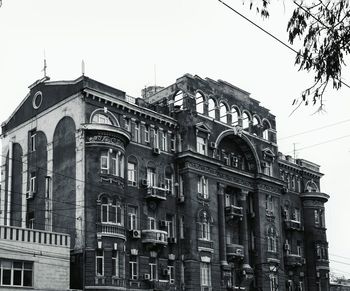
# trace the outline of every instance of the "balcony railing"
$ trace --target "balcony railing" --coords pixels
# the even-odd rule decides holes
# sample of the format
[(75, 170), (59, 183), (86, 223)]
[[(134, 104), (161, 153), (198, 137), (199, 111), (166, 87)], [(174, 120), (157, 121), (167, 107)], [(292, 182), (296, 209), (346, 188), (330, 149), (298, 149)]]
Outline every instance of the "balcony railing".
[(305, 264), (305, 259), (301, 256), (297, 254), (287, 254), (287, 256), (285, 258), (285, 264), (288, 266), (303, 266), (301, 265)]
[(154, 186), (150, 186), (146, 188), (146, 194), (145, 198), (148, 199), (153, 200), (151, 199), (158, 200), (166, 200), (167, 198), (167, 194), (168, 190), (167, 189)]
[(241, 219), (243, 216), (243, 209), (244, 208), (233, 205), (230, 205), (225, 207), (225, 214), (227, 219), (232, 219), (237, 218)]
[(97, 223), (97, 234), (103, 236), (116, 237), (121, 238), (125, 240), (126, 238), (126, 232), (124, 226), (116, 225), (117, 224), (103, 223)]
[(41, 244), (61, 246), (70, 248), (70, 236), (67, 234), (43, 231), (34, 229), (22, 228), (10, 226), (5, 226), (1, 225), (0, 228), (0, 239), (16, 241), (27, 242)]
[(212, 240), (200, 239), (198, 239), (198, 248), (205, 249), (209, 249), (207, 250), (212, 249), (213, 251), (214, 247), (214, 244)]
[(300, 221), (289, 220), (289, 219), (284, 221), (285, 227), (285, 228), (289, 230), (293, 230), (302, 231), (303, 229), (303, 227)]
[(142, 230), (142, 242), (145, 243), (149, 243), (159, 245), (167, 245), (168, 243), (168, 235), (166, 231), (158, 230)]
[(169, 286), (169, 282), (165, 281), (152, 281), (149, 283), (151, 288), (153, 288), (153, 290), (161, 291), (162, 290), (169, 290), (170, 284)]
[(239, 258), (243, 258), (244, 256), (244, 248), (242, 245), (234, 244), (227, 244), (226, 247), (226, 253), (229, 261)]

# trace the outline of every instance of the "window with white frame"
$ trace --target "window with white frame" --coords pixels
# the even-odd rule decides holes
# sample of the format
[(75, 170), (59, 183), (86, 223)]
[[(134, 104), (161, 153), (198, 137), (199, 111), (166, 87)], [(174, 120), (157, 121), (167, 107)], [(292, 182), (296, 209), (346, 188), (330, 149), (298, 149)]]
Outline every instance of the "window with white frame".
[(30, 182), (29, 189), (30, 193), (35, 193), (36, 191), (37, 186), (36, 179), (36, 172), (31, 172), (30, 178)]
[(30, 151), (32, 152), (36, 151), (36, 130), (33, 130), (29, 132), (29, 143)]
[(131, 124), (129, 119), (127, 118), (125, 118), (124, 121), (124, 127), (126, 131), (130, 132), (131, 130)]
[(198, 179), (198, 192), (204, 199), (208, 199), (209, 198), (208, 185), (208, 180), (207, 178), (203, 176), (199, 176)]
[(159, 133), (158, 129), (155, 128), (153, 131), (153, 139), (154, 137), (153, 146), (155, 148), (159, 148)]
[(299, 223), (300, 223), (301, 219), (300, 210), (299, 208), (294, 208), (293, 215), (293, 221)]
[(148, 186), (153, 187), (155, 187), (157, 185), (156, 176), (156, 170), (153, 168), (147, 168), (147, 178)]
[(171, 265), (168, 266), (169, 282), (170, 284), (174, 284), (175, 282), (175, 267)]
[(137, 212), (138, 214), (138, 208), (135, 206), (130, 206), (129, 204), (128, 209), (128, 224), (129, 230), (137, 230), (138, 228), (138, 217)]
[(167, 136), (167, 132), (163, 131), (161, 137), (161, 150), (166, 151), (168, 151)]
[(200, 273), (201, 287), (211, 287), (211, 267), (210, 263), (205, 262), (201, 262), (200, 265)]
[(277, 252), (277, 236), (276, 231), (273, 227), (269, 227), (267, 233), (267, 250), (270, 252)]
[(130, 279), (133, 280), (137, 280), (138, 278), (138, 261), (137, 256), (130, 256), (129, 261), (129, 269)]
[(263, 170), (264, 174), (268, 176), (272, 176), (272, 164), (269, 162), (264, 162), (263, 166)]
[(210, 224), (210, 218), (207, 212), (205, 211), (203, 211), (201, 216), (201, 220), (199, 224), (200, 226), (200, 239), (206, 240), (210, 240), (211, 239)]
[(175, 237), (175, 216), (170, 214), (167, 214), (166, 217), (166, 225), (167, 229), (168, 237)]
[(179, 195), (180, 197), (184, 196), (184, 189), (183, 185), (184, 187), (183, 183), (184, 185), (183, 180), (183, 176), (181, 173), (179, 176)]
[(112, 202), (111, 200), (104, 196), (101, 200), (101, 222), (114, 224), (122, 226), (124, 223), (123, 218), (124, 218), (122, 205), (118, 202), (116, 200)]
[(134, 141), (138, 143), (140, 142), (140, 124), (137, 122), (135, 122), (134, 133)]
[(171, 138), (170, 143), (171, 151), (175, 151), (176, 147), (176, 141), (175, 143), (176, 139), (175, 138), (175, 134), (171, 134)]
[(26, 261), (12, 260), (0, 259), (0, 286), (27, 287), (33, 287), (33, 262)]
[(150, 258), (149, 265), (149, 271), (150, 277), (150, 281), (157, 281), (158, 279), (157, 263), (157, 259), (155, 258)]
[(299, 291), (304, 291), (304, 283), (305, 282), (301, 281), (299, 283)]
[(297, 255), (299, 256), (303, 256), (302, 248), (301, 241), (297, 241)]
[(103, 276), (104, 274), (104, 251), (101, 249), (97, 249), (96, 252), (96, 275), (99, 276)]
[(197, 92), (195, 96), (196, 100), (196, 109), (197, 113), (203, 114), (204, 112), (204, 101), (205, 103), (203, 95), (199, 92)]
[(149, 126), (147, 125), (145, 125), (144, 130), (144, 138), (146, 143), (149, 143), (150, 141), (150, 135)]
[(270, 285), (270, 291), (278, 291), (279, 286), (278, 285), (278, 277), (276, 273), (270, 273), (269, 277)]
[(171, 193), (173, 193), (173, 176), (171, 167), (166, 167), (165, 174), (164, 182), (165, 184), (165, 189)]
[(216, 116), (216, 106), (215, 102), (211, 97), (208, 102), (208, 113), (209, 117), (214, 118), (215, 120)]
[(156, 221), (155, 217), (149, 216), (148, 217), (148, 229), (152, 230), (156, 230), (157, 228)]
[(179, 231), (180, 239), (183, 239), (184, 237), (184, 216), (180, 216), (179, 225)]
[(198, 136), (197, 137), (197, 151), (199, 154), (206, 155), (207, 153), (207, 140), (205, 138)]
[(114, 176), (118, 176), (124, 178), (124, 154), (119, 151), (105, 150), (101, 152), (100, 165), (102, 174), (109, 174)]
[(94, 123), (107, 124), (112, 125), (112, 122), (110, 118), (106, 115), (99, 113), (96, 114), (95, 113), (92, 119), (93, 124)]
[(136, 186), (137, 174), (137, 167), (135, 163), (133, 162), (128, 162), (128, 184)]
[(120, 277), (119, 259), (119, 254), (117, 250), (112, 250), (112, 276), (116, 277)]

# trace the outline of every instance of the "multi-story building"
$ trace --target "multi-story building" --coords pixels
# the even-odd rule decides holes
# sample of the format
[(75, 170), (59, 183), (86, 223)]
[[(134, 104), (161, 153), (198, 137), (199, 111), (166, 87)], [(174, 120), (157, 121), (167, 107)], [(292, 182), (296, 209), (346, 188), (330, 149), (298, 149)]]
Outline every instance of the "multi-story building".
[(294, 159), (278, 152), (275, 116), (249, 96), (247, 92), (221, 80), (204, 79), (187, 74), (166, 88), (158, 87), (143, 90), (143, 98), (132, 98), (124, 92), (83, 76), (73, 81), (52, 82), (46, 78), (31, 85), (29, 94), (2, 127), (2, 162), (1, 224), (68, 233), (71, 238), (71, 287), (93, 290), (291, 290), (329, 290), (328, 261), (324, 204), (330, 197), (320, 191), (320, 166), (302, 159)]

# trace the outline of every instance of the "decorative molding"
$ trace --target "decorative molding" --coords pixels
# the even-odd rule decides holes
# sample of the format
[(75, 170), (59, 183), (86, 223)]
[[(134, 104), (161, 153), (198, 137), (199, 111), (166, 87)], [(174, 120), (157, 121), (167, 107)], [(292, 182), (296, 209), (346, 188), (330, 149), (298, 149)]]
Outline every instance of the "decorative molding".
[(269, 192), (273, 192), (277, 194), (280, 194), (281, 192), (281, 188), (274, 186), (263, 184), (257, 184), (257, 188), (260, 190)]
[(99, 135), (87, 136), (85, 140), (87, 144), (102, 143), (114, 146), (116, 146), (124, 148), (125, 145), (124, 144), (121, 139), (120, 139), (116, 137), (112, 137), (107, 135), (101, 135), (103, 134)]

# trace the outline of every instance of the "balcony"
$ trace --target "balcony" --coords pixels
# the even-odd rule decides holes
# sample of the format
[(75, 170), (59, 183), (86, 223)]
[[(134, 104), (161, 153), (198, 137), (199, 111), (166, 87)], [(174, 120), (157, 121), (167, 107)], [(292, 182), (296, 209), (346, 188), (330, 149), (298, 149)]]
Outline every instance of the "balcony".
[(303, 226), (302, 226), (300, 221), (288, 220), (284, 220), (285, 229), (290, 230), (302, 231), (304, 230)]
[(163, 201), (167, 199), (167, 189), (154, 186), (149, 186), (146, 190), (146, 192), (145, 199), (150, 200), (156, 200)]
[(244, 257), (244, 248), (242, 245), (234, 244), (228, 244), (226, 245), (226, 249), (227, 257), (228, 261), (232, 261), (236, 259), (240, 259)]
[(214, 244), (212, 240), (202, 239), (198, 239), (198, 250), (201, 251), (206, 251), (213, 252), (214, 250)]
[(237, 218), (242, 219), (243, 215), (243, 209), (244, 208), (233, 205), (230, 205), (225, 207), (225, 211), (226, 219), (229, 220), (233, 220), (231, 219)]
[(166, 231), (159, 230), (155, 230), (151, 229), (153, 230), (142, 230), (142, 243), (148, 243), (156, 245), (162, 245), (164, 246), (168, 244), (168, 235)]
[(101, 236), (112, 237), (120, 238), (124, 240), (126, 239), (126, 234), (124, 226), (116, 225), (117, 224), (103, 223), (97, 223), (97, 235), (103, 237)]
[(153, 290), (161, 291), (164, 290), (169, 290), (170, 286), (169, 282), (167, 281), (151, 281), (149, 284), (152, 289), (153, 287)]
[(287, 254), (285, 257), (285, 264), (288, 266), (301, 266), (305, 264), (305, 260), (302, 256), (295, 254)]

